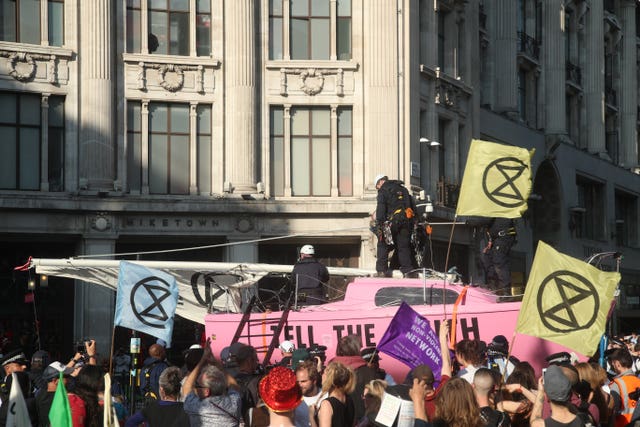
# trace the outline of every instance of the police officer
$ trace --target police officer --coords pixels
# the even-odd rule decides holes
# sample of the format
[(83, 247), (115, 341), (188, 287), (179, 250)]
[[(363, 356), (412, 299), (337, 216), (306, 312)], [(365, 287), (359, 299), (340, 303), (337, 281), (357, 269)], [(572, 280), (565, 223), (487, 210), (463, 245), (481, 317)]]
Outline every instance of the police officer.
[[(376, 266), (377, 275), (390, 277), (391, 273), (389, 269), (388, 258), (391, 244), (395, 246), (398, 256), (398, 261), (400, 265), (400, 271), (404, 274), (409, 273), (413, 268), (411, 255), (410, 238), (415, 220), (415, 202), (402, 182), (398, 180), (390, 180), (384, 175), (377, 175), (374, 181), (375, 186), (378, 191), (376, 213), (376, 222), (378, 229), (377, 257)], [(392, 243), (385, 237), (384, 227), (387, 227), (387, 233), (391, 233)]]
[(298, 261), (293, 268), (292, 275), (293, 286), (298, 292), (298, 302), (307, 305), (318, 305), (326, 302), (324, 286), (328, 281), (330, 277), (327, 268), (315, 258), (315, 248), (311, 245), (304, 245), (300, 251), (300, 256)]

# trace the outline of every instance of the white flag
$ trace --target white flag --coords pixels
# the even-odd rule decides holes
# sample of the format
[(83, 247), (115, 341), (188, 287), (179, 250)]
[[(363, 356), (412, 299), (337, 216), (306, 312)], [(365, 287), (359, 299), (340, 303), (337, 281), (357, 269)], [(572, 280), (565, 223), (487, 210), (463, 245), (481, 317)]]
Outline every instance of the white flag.
[(8, 412), (7, 415), (7, 420), (6, 427), (32, 427), (29, 416), (25, 400), (20, 386), (18, 377), (16, 373), (12, 373), (12, 383), (10, 391)]

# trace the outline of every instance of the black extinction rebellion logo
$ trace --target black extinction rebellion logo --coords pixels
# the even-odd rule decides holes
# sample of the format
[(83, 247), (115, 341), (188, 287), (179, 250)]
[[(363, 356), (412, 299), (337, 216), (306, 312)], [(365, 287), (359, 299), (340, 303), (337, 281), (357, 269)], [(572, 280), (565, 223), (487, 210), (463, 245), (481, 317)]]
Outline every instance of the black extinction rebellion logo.
[(566, 270), (561, 270), (549, 274), (541, 283), (537, 296), (537, 309), (541, 320), (545, 327), (552, 331), (562, 333), (568, 333), (586, 329), (592, 326), (596, 320), (600, 307), (599, 295), (594, 285), (586, 278), (576, 273)]
[[(170, 289), (170, 284), (161, 278), (155, 276), (151, 276), (143, 279), (136, 283), (133, 287), (130, 294), (130, 305), (133, 313), (139, 321), (152, 328), (164, 329), (164, 324), (169, 318), (167, 311), (162, 303), (171, 296)], [(140, 305), (145, 306), (140, 312), (135, 301), (143, 303)]]
[(526, 202), (524, 197), (518, 187), (526, 187), (526, 185), (519, 185), (519, 181), (527, 178), (522, 176), (524, 172), (528, 167), (526, 164), (516, 157), (502, 157), (491, 162), (484, 170), (482, 184), (484, 193), (491, 201), (500, 206), (507, 208), (513, 208), (524, 205)]

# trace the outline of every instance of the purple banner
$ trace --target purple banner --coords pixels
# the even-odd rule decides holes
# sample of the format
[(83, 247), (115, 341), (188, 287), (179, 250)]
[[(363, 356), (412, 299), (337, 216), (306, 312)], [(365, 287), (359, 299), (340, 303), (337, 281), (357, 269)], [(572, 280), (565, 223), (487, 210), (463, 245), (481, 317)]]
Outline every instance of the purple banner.
[(403, 302), (394, 316), (377, 347), (378, 350), (402, 362), (412, 368), (421, 365), (427, 365), (432, 369), (436, 382), (441, 378), (442, 360), (438, 335), (432, 329), (428, 320), (416, 312), (407, 304)]

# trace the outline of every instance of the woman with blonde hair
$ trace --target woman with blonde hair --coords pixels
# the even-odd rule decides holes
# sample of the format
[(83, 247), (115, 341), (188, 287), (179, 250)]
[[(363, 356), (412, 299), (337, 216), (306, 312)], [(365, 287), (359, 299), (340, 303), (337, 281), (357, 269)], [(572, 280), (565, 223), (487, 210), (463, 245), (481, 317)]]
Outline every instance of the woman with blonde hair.
[[(589, 363), (582, 362), (576, 364), (575, 367), (578, 372), (580, 382), (578, 387), (580, 394), (581, 400), (589, 404), (588, 408), (591, 415), (597, 424), (605, 426), (609, 424), (611, 413), (608, 407), (608, 400), (611, 397), (602, 390), (602, 380), (598, 371)], [(594, 404), (596, 408), (589, 406)]]
[(353, 390), (355, 386), (355, 380), (353, 372), (343, 364), (338, 362), (330, 362), (326, 368), (322, 376), (322, 395), (327, 394), (329, 398), (323, 399), (318, 408), (315, 404), (310, 406), (310, 419), (312, 427), (352, 427), (354, 423), (355, 412), (354, 407), (354, 402), (349, 395)]
[(474, 393), (472, 386), (464, 379), (457, 377), (449, 380), (442, 388), (436, 399), (436, 409), (433, 424), (437, 427), (482, 427), (484, 424), (480, 415), (480, 411)]
[(384, 393), (388, 384), (383, 380), (377, 379), (371, 381), (364, 386), (364, 391), (362, 397), (364, 402), (365, 412), (364, 416), (357, 422), (356, 427), (363, 427), (376, 426), (374, 421), (379, 411)]

